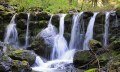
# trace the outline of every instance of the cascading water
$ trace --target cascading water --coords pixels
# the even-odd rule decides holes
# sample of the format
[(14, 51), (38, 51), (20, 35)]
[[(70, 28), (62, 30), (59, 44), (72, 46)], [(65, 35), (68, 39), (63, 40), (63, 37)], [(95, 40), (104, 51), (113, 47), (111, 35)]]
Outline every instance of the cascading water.
[[(83, 22), (80, 22), (80, 19), (82, 19), (82, 14), (83, 14), (83, 12), (80, 13), (73, 16), (73, 27), (72, 27), (72, 32), (71, 32), (71, 40), (70, 41), (69, 47), (70, 49), (81, 49), (82, 48), (82, 44), (80, 44), (83, 40), (82, 39), (84, 39), (82, 38), (83, 37), (83, 29), (82, 29), (83, 27), (82, 27)], [(82, 21), (82, 20), (81, 21)]]
[(67, 44), (67, 41), (65, 39), (63, 35), (64, 33), (64, 17), (67, 15), (65, 14), (61, 14), (60, 17), (60, 23), (59, 30), (59, 34), (55, 36), (53, 50), (51, 59), (53, 60), (54, 59), (62, 57), (60, 56), (66, 53), (65, 52), (68, 50)]
[(57, 34), (57, 30), (55, 26), (54, 25), (53, 26), (51, 22), (52, 18), (52, 15), (49, 21), (48, 26), (48, 27), (42, 30), (37, 36), (38, 37), (42, 37), (45, 41), (45, 43), (51, 46), (55, 45), (54, 44), (54, 36), (58, 35)]
[(108, 44), (108, 37), (109, 31), (108, 33), (109, 29), (109, 22), (110, 12), (106, 12), (105, 20), (105, 24), (104, 28), (105, 28), (103, 40), (104, 40), (103, 44), (104, 42), (104, 46), (105, 48)]
[(66, 71), (70, 71), (74, 69), (70, 67), (70, 70), (66, 69), (68, 67), (64, 65), (70, 65), (68, 64), (73, 63), (73, 58), (75, 51), (73, 48), (72, 50), (65, 51), (67, 52), (62, 56), (60, 57), (62, 58), (50, 61), (45, 62), (47, 63), (43, 62), (43, 60), (38, 56), (37, 55), (36, 60), (35, 63), (36, 61), (36, 66), (32, 67), (32, 70), (36, 71), (47, 72), (60, 72), (58, 71), (63, 72), (62, 70), (64, 70), (66, 72)]
[(7, 27), (4, 41), (5, 43), (10, 44), (17, 48), (18, 48), (18, 43), (19, 45), (18, 40), (18, 32), (17, 32), (15, 20), (16, 14), (15, 14), (12, 19), (10, 23)]
[(96, 15), (97, 17), (98, 12), (96, 12), (95, 14), (94, 12), (93, 18), (92, 16), (89, 22), (89, 26), (88, 24), (87, 31), (85, 37), (84, 43), (83, 46), (83, 50), (89, 50), (89, 39), (90, 41), (93, 37), (93, 29), (95, 21)]
[[(53, 29), (53, 27), (51, 23), (51, 21), (52, 17), (50, 20), (48, 27), (44, 30), (43, 30), (41, 34), (43, 35), (41, 36), (45, 38), (50, 35), (51, 37), (50, 33), (51, 35), (51, 32), (55, 35), (52, 36), (56, 36), (53, 38), (55, 39), (53, 45), (54, 43), (53, 47), (53, 51), (52, 55), (53, 57), (51, 58), (55, 59), (50, 61), (45, 62), (38, 56), (37, 55), (35, 63), (37, 65), (31, 68), (35, 71), (50, 72), (57, 72), (63, 70), (65, 70), (67, 68), (66, 65), (69, 66), (72, 62), (73, 64), (73, 58), (75, 51), (75, 49), (72, 49), (68, 50), (67, 45), (67, 43), (63, 35), (64, 33), (64, 17), (67, 15), (65, 14), (61, 14), (60, 17), (60, 23), (59, 34), (56, 33), (56, 31), (54, 31), (56, 29)], [(50, 31), (49, 30), (51, 29), (51, 26), (53, 31)], [(68, 69), (65, 71), (69, 71)], [(47, 30), (49, 31), (48, 32), (46, 32)], [(56, 56), (57, 54), (57, 58)], [(70, 69), (72, 69), (71, 67)], [(44, 33), (45, 32), (47, 33)]]
[(29, 23), (30, 17), (30, 13), (28, 13), (27, 26), (26, 33), (25, 44), (25, 48), (27, 48), (29, 43)]

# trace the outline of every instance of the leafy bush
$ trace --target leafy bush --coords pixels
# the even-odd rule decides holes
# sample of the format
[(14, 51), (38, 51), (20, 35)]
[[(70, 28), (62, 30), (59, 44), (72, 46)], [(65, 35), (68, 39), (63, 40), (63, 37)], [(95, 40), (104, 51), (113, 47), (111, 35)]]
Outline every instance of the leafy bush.
[(17, 7), (17, 11), (26, 11), (30, 9), (28, 8), (35, 7), (41, 7), (41, 0), (11, 0), (10, 3), (12, 6)]
[[(72, 0), (71, 4), (69, 1), (70, 0), (9, 0), (10, 4), (16, 8), (16, 10), (21, 12), (22, 11), (29, 11), (29, 9), (32, 9), (39, 8), (45, 11), (52, 13), (58, 13), (60, 12), (65, 13), (69, 11), (69, 10), (73, 10), (76, 9), (82, 11), (101, 11), (110, 10), (116, 7), (120, 7), (120, 0), (109, 0), (109, 3), (104, 5), (105, 4), (101, 4), (101, 6), (97, 5), (94, 7), (92, 3), (93, 2), (86, 2), (81, 0), (82, 1), (78, 2), (79, 0)], [(101, 0), (97, 0), (99, 1)]]

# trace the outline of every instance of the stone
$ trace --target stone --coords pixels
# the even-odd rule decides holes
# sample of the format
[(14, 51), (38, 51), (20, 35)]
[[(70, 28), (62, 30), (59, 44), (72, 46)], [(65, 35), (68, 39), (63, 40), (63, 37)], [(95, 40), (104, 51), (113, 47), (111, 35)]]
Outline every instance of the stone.
[(37, 19), (38, 21), (43, 20), (49, 20), (50, 19), (50, 15), (46, 12), (38, 12), (37, 14), (36, 12)]
[(14, 72), (22, 72), (20, 71), (25, 72), (32, 72), (32, 68), (31, 70), (29, 63), (26, 61), (13, 60), (12, 66), (11, 67), (11, 71)]
[(93, 54), (91, 53), (89, 52), (91, 51), (77, 51), (74, 56), (73, 61), (74, 66), (77, 68), (78, 68), (82, 69), (83, 68), (84, 69), (85, 67), (86, 69), (88, 65), (85, 64), (87, 64), (93, 60), (95, 59)]
[(31, 44), (29, 48), (28, 46), (28, 50), (32, 50), (38, 55), (45, 58), (50, 59), (50, 56), (52, 51), (52, 47), (50, 45), (46, 44), (43, 38), (38, 38), (40, 39), (35, 39)]
[(27, 50), (14, 50), (16, 51), (11, 51), (8, 55), (11, 59), (16, 60), (24, 61), (24, 60), (28, 62), (30, 65), (30, 66), (33, 65), (36, 59), (36, 55), (31, 51)]
[(0, 72), (6, 72), (10, 71), (12, 63), (12, 59), (11, 58), (4, 54), (3, 53), (0, 57)]
[(118, 51), (119, 53), (120, 49), (120, 40), (118, 39), (114, 41), (108, 46), (108, 48), (109, 50)]
[(100, 42), (96, 40), (91, 40), (89, 41), (89, 45), (91, 49), (91, 50), (95, 50), (95, 51), (99, 49), (100, 48), (102, 48), (102, 46), (101, 42)]
[(120, 55), (117, 55), (117, 56), (110, 60), (107, 64), (107, 71), (110, 72), (120, 72)]
[(56, 29), (59, 29), (59, 24), (60, 18), (58, 14), (55, 15), (54, 14), (51, 21), (54, 26), (58, 28)]

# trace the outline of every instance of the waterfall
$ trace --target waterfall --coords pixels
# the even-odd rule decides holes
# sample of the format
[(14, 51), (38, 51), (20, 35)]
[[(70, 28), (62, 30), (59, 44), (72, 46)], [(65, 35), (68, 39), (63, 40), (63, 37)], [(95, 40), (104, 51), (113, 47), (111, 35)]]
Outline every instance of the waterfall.
[(89, 22), (89, 26), (88, 24), (87, 31), (85, 37), (84, 43), (83, 46), (83, 50), (89, 50), (89, 39), (90, 41), (93, 37), (93, 29), (95, 21), (96, 15), (97, 17), (98, 12), (95, 12), (93, 16), (93, 18), (92, 16)]
[(53, 51), (52, 54), (51, 58), (52, 60), (58, 58), (62, 57), (60, 56), (66, 53), (65, 52), (68, 50), (67, 44), (67, 41), (65, 39), (63, 35), (64, 33), (64, 19), (66, 15), (67, 14), (61, 14), (60, 17), (60, 23), (59, 30), (59, 34), (56, 35), (54, 41)]
[(58, 35), (57, 34), (57, 30), (55, 26), (54, 25), (53, 26), (51, 22), (52, 18), (52, 15), (51, 17), (48, 24), (47, 28), (43, 29), (37, 36), (38, 37), (42, 37), (45, 41), (45, 43), (51, 46), (55, 45), (54, 44), (54, 36)]
[(29, 43), (29, 23), (30, 17), (30, 13), (28, 13), (27, 26), (26, 33), (25, 44), (25, 48), (27, 48)]
[[(53, 36), (54, 36), (54, 45), (53, 45), (53, 52), (52, 52), (52, 56), (51, 56), (52, 60), (50, 61), (44, 62), (41, 57), (38, 56), (36, 57), (36, 61), (35, 61), (36, 66), (32, 67), (32, 70), (34, 70), (34, 71), (40, 71), (40, 72), (59, 72), (59, 70), (66, 70), (66, 71), (71, 71), (73, 67), (71, 68), (71, 63), (73, 63), (73, 57), (75, 53), (75, 49), (70, 49), (69, 51), (67, 46), (67, 43), (63, 35), (64, 34), (64, 18), (65, 18), (66, 14), (62, 14), (60, 15), (60, 25), (59, 25), (59, 33), (57, 35), (55, 35), (56, 33), (54, 34), (54, 32), (56, 32), (56, 31), (53, 31), (51, 30), (51, 31), (49, 31), (49, 27), (53, 28), (53, 25), (51, 24), (51, 20), (52, 18), (50, 20), (49, 24), (48, 24), (47, 30), (48, 30), (48, 32), (46, 32), (46, 29), (43, 30), (41, 34), (42, 34), (43, 37), (46, 38), (48, 34), (48, 35), (51, 34), (51, 31), (53, 32), (54, 35)], [(71, 70), (68, 70), (69, 67)], [(44, 31), (47, 33), (44, 33)], [(63, 72), (63, 71), (60, 71), (60, 72)], [(50, 38), (50, 37), (49, 37)]]
[(8, 44), (10, 44), (14, 46), (14, 47), (18, 47), (18, 32), (17, 32), (15, 20), (16, 14), (12, 17), (10, 24), (7, 26), (5, 36), (4, 42)]
[(105, 24), (104, 28), (105, 28), (103, 40), (104, 40), (103, 44), (104, 42), (104, 46), (105, 48), (108, 44), (108, 37), (109, 31), (108, 33), (109, 29), (109, 22), (110, 12), (106, 12), (105, 20)]
[[(74, 69), (70, 67), (71, 70), (68, 70), (69, 68), (68, 69), (70, 63), (73, 63), (73, 57), (75, 53), (75, 49), (73, 49), (71, 50), (65, 51), (67, 52), (63, 55), (62, 55), (60, 59), (50, 60), (52, 61), (47, 61), (46, 63), (44, 62), (43, 61), (39, 56), (36, 57), (36, 61), (34, 62), (36, 62), (36, 66), (32, 67), (32, 70), (36, 71), (45, 72), (59, 72), (59, 71), (60, 69), (61, 71), (60, 72), (63, 72), (65, 71), (62, 71), (63, 70), (67, 70), (65, 72), (73, 70)], [(67, 66), (68, 64), (68, 67)]]
[(82, 25), (83, 23), (81, 19), (81, 23), (80, 20), (81, 18), (82, 20), (82, 16), (83, 12), (82, 12), (78, 14), (75, 14), (73, 17), (73, 25), (72, 29), (70, 42), (69, 47), (71, 49), (81, 49), (82, 48), (82, 44), (80, 44), (83, 40), (82, 41), (83, 37), (82, 39), (83, 35), (83, 31), (82, 27), (83, 29)]

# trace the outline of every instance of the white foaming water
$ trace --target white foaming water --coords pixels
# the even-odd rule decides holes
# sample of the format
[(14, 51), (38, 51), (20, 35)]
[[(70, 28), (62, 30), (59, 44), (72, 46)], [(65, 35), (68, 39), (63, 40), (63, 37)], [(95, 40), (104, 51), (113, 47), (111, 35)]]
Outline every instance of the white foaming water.
[(83, 50), (89, 50), (89, 39), (90, 41), (93, 37), (93, 29), (95, 21), (96, 15), (97, 17), (98, 12), (96, 12), (95, 14), (94, 12), (93, 18), (92, 16), (89, 22), (89, 26), (88, 24), (87, 31), (85, 37), (84, 43), (83, 46)]
[(108, 44), (108, 40), (109, 28), (109, 22), (110, 12), (106, 12), (105, 20), (105, 24), (104, 28), (105, 28), (103, 40), (104, 40), (103, 44), (104, 42), (104, 46), (105, 48)]
[(69, 47), (71, 49), (81, 49), (79, 47), (83, 48), (82, 47), (81, 45), (80, 47), (80, 41), (83, 39), (81, 38), (83, 34), (81, 33), (80, 32), (80, 25), (83, 25), (81, 24), (80, 23), (80, 19), (83, 13), (83, 12), (80, 13), (73, 16), (73, 25), (72, 29), (70, 42)]
[[(54, 43), (52, 57), (53, 60), (45, 62), (38, 56), (36, 57), (36, 61), (35, 62), (36, 66), (32, 67), (32, 70), (36, 71), (45, 72), (61, 72), (61, 70), (63, 70), (69, 67), (72, 62), (73, 64), (73, 58), (75, 51), (75, 49), (68, 50), (67, 43), (63, 35), (64, 33), (64, 17), (67, 15), (65, 14), (61, 14), (60, 17), (60, 21), (59, 34), (53, 36), (55, 36), (54, 40), (55, 38)], [(48, 27), (52, 25), (53, 24), (49, 24)], [(52, 31), (50, 31), (46, 33), (47, 36), (47, 33), (50, 34), (48, 33)]]
[(67, 41), (65, 39), (63, 35), (64, 33), (64, 19), (66, 15), (67, 14), (61, 14), (60, 17), (60, 23), (59, 30), (59, 34), (55, 36), (53, 49), (51, 58), (52, 60), (58, 58), (62, 57), (60, 56), (62, 55), (66, 54), (65, 53), (68, 49), (67, 45)]
[(29, 43), (29, 23), (30, 17), (30, 13), (28, 13), (27, 26), (26, 33), (25, 44), (25, 48), (27, 48)]
[(12, 19), (9, 25), (8, 25), (6, 30), (4, 42), (8, 44), (10, 44), (14, 46), (14, 47), (18, 47), (18, 33), (16, 27), (15, 18), (16, 14), (15, 14)]
[(58, 35), (57, 34), (57, 30), (54, 25), (52, 25), (51, 21), (52, 19), (52, 15), (49, 21), (48, 27), (42, 30), (37, 36), (38, 37), (42, 37), (45, 41), (46, 44), (53, 46), (54, 44), (54, 36)]
[[(70, 50), (65, 53), (66, 54), (60, 57), (62, 58), (50, 61), (48, 61), (45, 63), (43, 63), (42, 59), (39, 57), (36, 58), (36, 64), (39, 66), (32, 67), (32, 70), (36, 71), (47, 72), (55, 72), (61, 70), (65, 70), (66, 68), (65, 64), (66, 65), (72, 63), (73, 63), (73, 57), (75, 52), (74, 48), (73, 50)], [(67, 69), (67, 71), (68, 71), (68, 70)]]

